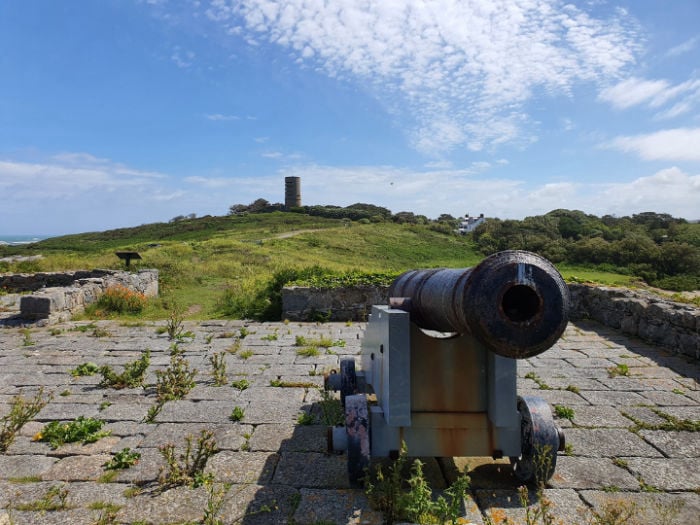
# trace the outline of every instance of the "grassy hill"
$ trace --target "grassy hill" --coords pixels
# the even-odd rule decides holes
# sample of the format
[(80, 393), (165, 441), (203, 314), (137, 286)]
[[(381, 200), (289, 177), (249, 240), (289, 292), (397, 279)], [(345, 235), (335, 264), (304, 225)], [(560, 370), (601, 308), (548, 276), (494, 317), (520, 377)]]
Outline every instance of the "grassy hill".
[[(483, 258), (469, 237), (447, 234), (427, 224), (400, 224), (389, 222), (352, 221), (277, 211), (279, 212), (189, 219), (122, 229), (51, 238), (29, 246), (0, 248), (0, 255), (41, 253), (45, 258), (37, 261), (1, 264), (0, 271), (50, 271), (87, 268), (120, 268), (124, 265), (113, 253), (119, 250), (137, 250), (144, 259), (132, 263), (133, 268), (158, 268), (161, 273), (161, 299), (150, 304), (144, 316), (148, 318), (162, 318), (177, 304), (186, 311), (189, 318), (248, 317), (269, 313), (269, 298), (284, 280), (325, 271), (342, 272), (397, 273), (411, 268), (472, 266)], [(629, 284), (632, 277), (613, 273), (605, 273), (579, 267), (563, 267), (564, 278), (588, 279), (606, 283)]]

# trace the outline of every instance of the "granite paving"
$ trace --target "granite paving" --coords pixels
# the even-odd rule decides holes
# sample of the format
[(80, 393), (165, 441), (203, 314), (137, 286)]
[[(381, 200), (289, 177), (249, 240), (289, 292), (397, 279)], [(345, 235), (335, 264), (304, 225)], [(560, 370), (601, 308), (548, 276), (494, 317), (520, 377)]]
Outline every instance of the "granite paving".
[[(346, 456), (327, 453), (326, 426), (320, 423), (323, 373), (338, 366), (340, 359), (359, 355), (364, 323), (260, 323), (214, 320), (185, 324), (194, 336), (173, 344), (158, 321), (130, 325), (109, 321), (0, 327), (0, 429), (9, 445), (0, 455), (0, 524), (155, 524), (190, 523), (319, 525), (381, 524), (384, 516), (372, 507), (364, 491), (348, 484)], [(595, 323), (572, 322), (554, 347), (541, 355), (518, 363), (518, 393), (543, 397), (562, 417), (555, 416), (566, 435), (567, 449), (559, 453), (556, 472), (544, 489), (529, 487), (526, 495), (514, 477), (508, 460), (485, 458), (423, 458), (426, 475), (436, 491), (444, 490), (465, 467), (472, 481), (462, 509), (462, 524), (525, 524), (533, 513), (545, 507), (557, 524), (604, 523), (615, 512), (631, 512), (637, 523), (700, 524), (700, 363), (675, 355), (672, 349), (652, 346)], [(195, 487), (162, 483), (168, 468), (164, 451), (172, 444), (177, 459), (183, 463), (188, 439), (194, 451), (203, 432), (210, 432), (216, 447)], [(70, 371), (86, 361), (118, 371), (149, 349), (151, 360), (144, 386), (119, 390), (100, 386), (101, 375), (73, 376)], [(109, 434), (93, 443), (71, 443), (54, 448), (36, 438), (51, 421), (68, 422), (80, 417), (100, 418)], [(181, 399), (167, 401), (150, 422), (148, 412), (156, 403), (156, 383), (178, 351), (194, 371), (195, 386)], [(51, 401), (14, 434), (7, 429), (9, 413), (19, 396), (27, 401), (42, 390)], [(333, 340), (337, 344), (312, 356), (298, 356), (297, 338)], [(141, 455), (137, 463), (127, 469), (107, 470), (104, 464), (126, 448)], [(216, 353), (226, 363), (226, 383), (216, 386), (211, 359)], [(235, 421), (230, 417), (237, 406), (243, 415)]]

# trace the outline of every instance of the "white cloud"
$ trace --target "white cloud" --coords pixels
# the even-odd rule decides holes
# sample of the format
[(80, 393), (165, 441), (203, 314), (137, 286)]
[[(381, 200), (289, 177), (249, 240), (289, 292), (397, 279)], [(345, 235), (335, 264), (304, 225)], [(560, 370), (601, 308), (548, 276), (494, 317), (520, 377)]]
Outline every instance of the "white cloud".
[(665, 80), (647, 80), (633, 77), (602, 90), (599, 95), (599, 100), (609, 103), (616, 109), (626, 109), (640, 105), (644, 105), (651, 109), (657, 110), (668, 104), (673, 103), (671, 107), (657, 112), (654, 117), (658, 120), (676, 117), (692, 110), (700, 101), (700, 79), (693, 79), (674, 85)]
[(413, 122), (409, 136), (417, 149), (434, 155), (462, 145), (476, 151), (507, 142), (531, 142), (535, 138), (522, 135), (523, 125), (529, 121), (525, 105), (536, 94), (569, 94), (575, 84), (583, 82), (603, 83), (620, 74), (626, 66), (634, 63), (641, 46), (635, 21), (621, 9), (604, 18), (594, 18), (581, 8), (560, 0), (527, 0), (520, 2), (505, 0), (444, 0), (436, 3), (417, 0), (362, 2), (355, 0), (336, 0), (329, 2), (314, 0), (290, 0), (283, 2), (264, 0), (211, 0), (201, 5), (205, 17), (236, 39), (258, 42), (266, 41), (285, 49), (297, 60), (329, 75), (367, 82), (391, 112)]
[(669, 86), (668, 82), (664, 80), (649, 81), (633, 77), (623, 81), (613, 86), (602, 90), (599, 96), (600, 100), (607, 102), (617, 109), (625, 109), (645, 102), (649, 102), (668, 90)]
[(209, 120), (216, 121), (235, 121), (240, 120), (240, 117), (235, 115), (228, 115), (220, 114), (216, 113), (218, 114), (208, 114), (204, 116)]
[(672, 48), (667, 51), (666, 56), (670, 57), (674, 57), (692, 51), (697, 45), (700, 40), (698, 36), (691, 38), (680, 44)]
[(183, 69), (191, 67), (194, 63), (195, 53), (191, 51), (182, 50), (178, 47), (176, 47), (171, 55), (171, 59), (175, 64), (179, 68), (183, 68)]
[(635, 153), (645, 160), (690, 161), (700, 161), (700, 128), (677, 128), (659, 131), (654, 133), (631, 136), (621, 136), (614, 139), (606, 147), (619, 150), (628, 153)]

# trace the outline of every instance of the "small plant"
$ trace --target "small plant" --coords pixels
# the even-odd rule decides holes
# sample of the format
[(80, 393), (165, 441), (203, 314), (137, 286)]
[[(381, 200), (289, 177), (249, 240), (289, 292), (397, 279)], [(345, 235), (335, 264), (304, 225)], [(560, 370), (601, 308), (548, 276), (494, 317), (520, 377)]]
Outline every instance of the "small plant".
[(619, 467), (623, 468), (627, 468), (628, 466), (628, 462), (624, 459), (616, 457), (612, 459), (613, 464)]
[(274, 341), (278, 340), (278, 336), (276, 332), (275, 333), (269, 334), (261, 337), (261, 340), (270, 341)]
[(241, 339), (245, 339), (246, 337), (252, 333), (252, 332), (249, 331), (247, 327), (244, 326), (239, 329), (239, 338)]
[(28, 328), (24, 328), (20, 331), (23, 335), (23, 346), (33, 346), (35, 343), (32, 338), (30, 329)]
[(252, 350), (248, 349), (245, 350), (238, 353), (239, 357), (245, 360), (249, 359), (250, 357), (254, 355), (254, 353)]
[(137, 464), (141, 457), (141, 454), (135, 451), (132, 451), (128, 446), (120, 451), (115, 453), (111, 459), (103, 465), (105, 470), (113, 470), (126, 469)]
[(316, 418), (312, 415), (308, 413), (304, 412), (300, 413), (297, 419), (297, 423), (304, 426), (308, 425), (312, 425), (316, 423)]
[(214, 382), (214, 386), (223, 386), (227, 383), (226, 370), (226, 366), (225, 357), (223, 353), (215, 353), (209, 357), (210, 364), (212, 365), (212, 375)]
[(470, 481), (466, 473), (461, 474), (451, 486), (444, 491), (444, 495), (433, 500), (432, 491), (423, 472), (423, 463), (417, 459), (412, 462), (410, 477), (406, 481), (408, 488), (405, 488), (402, 475), (407, 461), (407, 452), (403, 443), (398, 458), (390, 467), (385, 475), (380, 464), (371, 475), (365, 476), (365, 491), (373, 507), (383, 512), (386, 523), (391, 524), (398, 520), (405, 520), (414, 523), (458, 524), (461, 516), (461, 508), (465, 493), (468, 489)]
[(147, 299), (144, 294), (132, 290), (122, 285), (109, 287), (96, 303), (97, 308), (109, 313), (128, 314), (138, 314), (142, 312), (147, 303)]
[(205, 338), (205, 342), (206, 344), (210, 344), (214, 337), (214, 334), (208, 334)]
[(301, 348), (296, 351), (296, 354), (300, 356), (307, 357), (314, 357), (319, 355), (320, 353), (317, 347), (313, 346), (306, 346), (308, 347)]
[(51, 395), (44, 397), (44, 390), (42, 386), (33, 398), (27, 399), (21, 396), (15, 396), (10, 403), (10, 412), (0, 419), (0, 453), (5, 453), (9, 447), (13, 442), (16, 435), (26, 423), (35, 417), (48, 403), (52, 399)]
[(71, 422), (65, 423), (53, 421), (45, 425), (43, 429), (34, 436), (34, 441), (48, 442), (51, 448), (55, 449), (66, 443), (80, 442), (83, 444), (87, 444), (95, 442), (102, 438), (110, 435), (111, 431), (101, 430), (105, 423), (104, 421), (81, 416)]
[(99, 513), (96, 519), (93, 523), (93, 525), (113, 525), (117, 523), (117, 514), (121, 507), (112, 503), (99, 501), (91, 503), (88, 507), (89, 509), (99, 511)]
[(529, 372), (524, 376), (526, 379), (530, 379), (534, 381), (538, 386), (540, 390), (552, 390), (552, 387), (551, 387), (544, 382), (536, 373), (533, 372)]
[(638, 512), (636, 503), (619, 499), (620, 500), (609, 501), (602, 505), (600, 511), (594, 508), (590, 509), (591, 516), (589, 521), (590, 525), (623, 525), (628, 523), (633, 524)]
[(210, 483), (207, 488), (208, 495), (207, 500), (207, 505), (203, 516), (201, 520), (201, 525), (223, 525), (224, 523), (219, 517), (219, 515), (223, 506), (226, 501), (226, 496), (232, 485), (228, 482), (218, 486), (213, 483)]
[(236, 380), (232, 382), (232, 386), (240, 391), (246, 390), (250, 386), (250, 382), (246, 379), (244, 378), (245, 379)]
[(66, 389), (59, 393), (59, 395), (62, 397), (67, 397), (71, 395), (71, 391), (70, 389)]
[(167, 444), (158, 448), (166, 463), (166, 467), (160, 468), (159, 483), (164, 486), (178, 486), (183, 485), (195, 488), (211, 482), (213, 477), (204, 473), (208, 459), (218, 452), (213, 433), (203, 429), (193, 446), (194, 436), (185, 437), (185, 451), (178, 456), (175, 451), (175, 444)]
[(96, 364), (92, 362), (86, 362), (79, 365), (75, 368), (70, 371), (70, 373), (73, 377), (90, 376), (95, 374), (100, 371), (100, 367)]
[(242, 421), (245, 415), (244, 409), (239, 406), (235, 406), (229, 418), (232, 421), (237, 422)]
[(189, 362), (180, 354), (171, 355), (170, 364), (164, 371), (156, 370), (156, 404), (149, 409), (144, 421), (148, 423), (152, 423), (160, 412), (166, 402), (184, 398), (191, 390), (195, 385), (194, 378), (198, 371), (189, 369)]
[(189, 363), (182, 355), (175, 355), (171, 357), (169, 366), (163, 371), (157, 370), (155, 373), (157, 380), (156, 387), (157, 399), (164, 401), (162, 402), (181, 399), (185, 397), (195, 385), (194, 378), (199, 371), (189, 369)]
[(325, 390), (321, 390), (321, 400), (318, 404), (320, 409), (320, 421), (323, 425), (330, 426), (336, 426), (344, 424), (345, 418), (341, 400), (333, 396), (332, 392)]
[(111, 334), (107, 329), (99, 327), (96, 327), (92, 333), (92, 337), (98, 338), (107, 337), (111, 336)]
[(147, 368), (150, 364), (150, 351), (146, 350), (137, 360), (124, 365), (124, 370), (121, 374), (117, 374), (108, 366), (102, 366), (99, 370), (103, 377), (103, 379), (100, 384), (101, 387), (110, 387), (116, 389), (131, 388), (135, 388), (143, 385)]
[(564, 451), (565, 455), (570, 456), (572, 456), (574, 452), (574, 449), (572, 444), (570, 443), (566, 443), (564, 447)]
[(317, 388), (316, 384), (311, 382), (291, 381), (284, 381), (280, 379), (270, 380), (270, 386), (274, 387), (287, 388)]
[(564, 389), (567, 391), (569, 391), (573, 393), (578, 394), (580, 391), (579, 387), (578, 387), (574, 385), (569, 385)]
[(107, 408), (112, 405), (112, 403), (108, 401), (104, 401), (100, 403), (99, 408), (98, 406), (99, 411), (103, 411)]
[(617, 376), (630, 376), (629, 366), (625, 364), (617, 364), (616, 366), (608, 368), (607, 371), (609, 378), (613, 378)]
[(555, 412), (556, 416), (562, 419), (567, 419), (573, 422), (574, 414), (574, 409), (563, 405), (554, 405)]
[(52, 328), (48, 331), (51, 336), (55, 336), (60, 335), (63, 331), (62, 329), (56, 328)]
[(65, 510), (69, 508), (67, 501), (69, 492), (65, 485), (55, 485), (50, 487), (44, 496), (40, 499), (36, 501), (28, 503), (18, 504), (13, 507), (15, 510), (24, 511), (31, 511), (48, 512), (61, 510)]

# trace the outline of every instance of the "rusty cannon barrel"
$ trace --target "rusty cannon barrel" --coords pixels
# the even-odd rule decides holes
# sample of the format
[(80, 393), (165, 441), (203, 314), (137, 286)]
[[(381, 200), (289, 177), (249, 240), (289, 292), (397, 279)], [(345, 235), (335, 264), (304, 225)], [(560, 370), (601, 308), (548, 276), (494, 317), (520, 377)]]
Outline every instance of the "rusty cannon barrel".
[(389, 291), (391, 306), (410, 312), (412, 321), (422, 328), (444, 332), (469, 333), (492, 351), (505, 357), (522, 359), (538, 355), (552, 346), (562, 334), (567, 324), (570, 305), (569, 291), (559, 272), (548, 260), (534, 253), (523, 251), (504, 251), (489, 256), (474, 268), (413, 270), (403, 273), (393, 283)]

